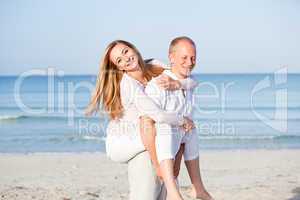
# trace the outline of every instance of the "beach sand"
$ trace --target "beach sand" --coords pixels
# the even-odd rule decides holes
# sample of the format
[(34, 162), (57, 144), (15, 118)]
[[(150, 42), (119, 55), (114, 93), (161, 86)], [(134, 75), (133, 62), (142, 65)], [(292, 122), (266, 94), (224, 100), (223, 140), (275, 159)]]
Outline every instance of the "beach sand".
[[(111, 200), (128, 199), (128, 191), (127, 168), (126, 164), (119, 164), (108, 160), (104, 153), (34, 153), (32, 154), (0, 154), (0, 200), (11, 199), (25, 200), (29, 199), (62, 200), (90, 200), (95, 199)], [(236, 150), (232, 151), (202, 151), (200, 160), (202, 177), (207, 188), (216, 200), (300, 200), (300, 150)], [(189, 184), (189, 179), (183, 164), (181, 172), (180, 179), (181, 191), (186, 199), (193, 199), (188, 197), (187, 188)]]

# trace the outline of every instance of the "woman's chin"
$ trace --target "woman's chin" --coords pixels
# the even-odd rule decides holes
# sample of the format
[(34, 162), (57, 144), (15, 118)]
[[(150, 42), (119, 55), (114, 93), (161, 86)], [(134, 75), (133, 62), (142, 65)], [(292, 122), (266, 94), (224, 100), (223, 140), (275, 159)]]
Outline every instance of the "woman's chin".
[(129, 69), (126, 71), (135, 71), (140, 70), (140, 67), (136, 64), (134, 65), (133, 65), (127, 68)]

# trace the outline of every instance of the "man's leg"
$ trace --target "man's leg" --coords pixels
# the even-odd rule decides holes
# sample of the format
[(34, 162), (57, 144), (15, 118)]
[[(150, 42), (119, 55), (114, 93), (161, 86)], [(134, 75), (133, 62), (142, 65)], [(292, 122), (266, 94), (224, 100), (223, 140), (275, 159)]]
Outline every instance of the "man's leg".
[(205, 200), (213, 200), (213, 199), (209, 193), (208, 193), (203, 184), (200, 172), (199, 161), (199, 156), (198, 158), (191, 160), (189, 160), (185, 161), (186, 167), (192, 183), (192, 196), (196, 198), (199, 198)]
[(213, 200), (213, 199), (209, 193), (207, 192), (205, 188), (201, 177), (199, 159), (199, 149), (198, 138), (196, 130), (193, 130), (193, 133), (191, 133), (184, 138), (186, 142), (185, 145), (185, 149), (184, 153), (185, 163), (187, 169), (192, 185), (192, 197), (197, 198), (205, 200)]
[(177, 176), (178, 177), (181, 165), (181, 162), (184, 151), (184, 144), (181, 144), (180, 147), (179, 151), (177, 153), (175, 158), (174, 169), (174, 175), (177, 180)]
[[(151, 162), (149, 154), (146, 150), (136, 156), (128, 162), (128, 175), (130, 195), (130, 200), (156, 200), (159, 198), (161, 191), (161, 182), (157, 176)], [(161, 196), (160, 200), (165, 200), (166, 198)]]

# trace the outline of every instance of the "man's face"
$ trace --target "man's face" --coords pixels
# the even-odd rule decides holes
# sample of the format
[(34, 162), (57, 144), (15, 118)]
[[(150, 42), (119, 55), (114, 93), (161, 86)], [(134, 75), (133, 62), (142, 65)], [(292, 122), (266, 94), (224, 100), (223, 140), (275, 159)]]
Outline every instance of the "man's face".
[(187, 41), (183, 40), (178, 42), (173, 51), (169, 55), (170, 62), (172, 63), (172, 71), (174, 71), (181, 78), (186, 78), (190, 75), (192, 70), (196, 63), (196, 50), (194, 45)]

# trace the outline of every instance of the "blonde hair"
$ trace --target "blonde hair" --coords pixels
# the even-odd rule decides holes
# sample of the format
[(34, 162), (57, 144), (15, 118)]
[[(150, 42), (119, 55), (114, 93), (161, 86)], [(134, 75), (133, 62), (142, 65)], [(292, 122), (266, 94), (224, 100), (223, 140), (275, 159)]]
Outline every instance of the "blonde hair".
[(127, 46), (135, 51), (138, 57), (138, 62), (141, 69), (148, 82), (151, 78), (156, 76), (162, 73), (163, 69), (161, 67), (150, 65), (146, 65), (141, 55), (137, 49), (134, 45), (126, 41), (120, 40), (115, 40), (109, 44), (106, 48), (103, 56), (99, 66), (99, 71), (96, 83), (95, 90), (92, 96), (89, 104), (86, 110), (86, 115), (91, 115), (99, 111), (100, 104), (102, 104), (105, 111), (109, 114), (110, 118), (115, 119), (121, 117), (123, 111), (123, 107), (121, 102), (120, 89), (120, 83), (122, 79), (124, 72), (118, 69), (116, 65), (112, 62), (109, 57), (112, 50), (117, 44), (123, 44)]

